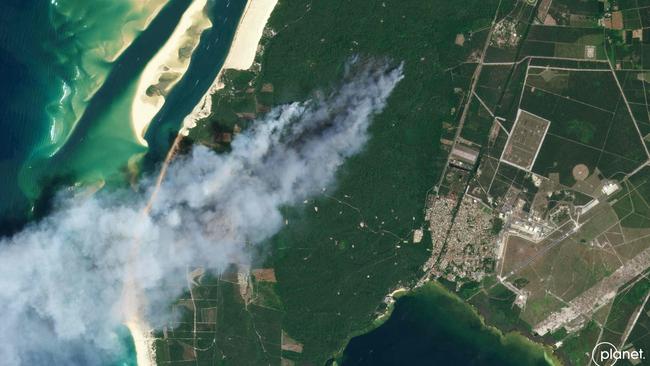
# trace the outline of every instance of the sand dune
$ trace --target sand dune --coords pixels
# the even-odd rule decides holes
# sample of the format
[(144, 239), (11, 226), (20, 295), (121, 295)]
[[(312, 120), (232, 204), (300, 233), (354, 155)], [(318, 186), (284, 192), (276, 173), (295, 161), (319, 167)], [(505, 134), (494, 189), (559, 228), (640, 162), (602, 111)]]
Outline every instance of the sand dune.
[[(186, 117), (180, 133), (185, 134), (189, 131), (187, 125), (194, 125), (198, 119), (203, 118), (211, 112), (211, 95), (223, 86), (220, 82), (220, 78), (224, 69), (249, 69), (253, 64), (259, 42), (267, 22), (278, 0), (248, 0), (246, 8), (239, 23), (230, 49), (223, 66), (212, 85), (191, 114)], [(194, 11), (205, 6), (205, 0), (196, 0), (184, 15), (179, 25), (170, 39), (170, 48), (162, 53), (157, 63), (158, 53), (147, 66), (138, 86), (138, 93), (132, 109), (133, 121), (133, 127), (141, 143), (145, 146), (144, 134), (150, 122), (164, 102), (164, 97), (152, 98), (146, 95), (147, 88), (154, 83), (150, 81), (159, 79), (161, 65), (166, 65), (162, 60), (172, 56), (173, 49), (178, 49), (179, 41), (172, 42), (177, 31), (184, 32), (194, 19), (190, 12), (194, 6)], [(136, 350), (138, 366), (156, 366), (154, 345), (149, 333), (150, 325), (138, 314), (135, 290), (136, 286), (132, 284), (127, 286), (126, 293), (128, 307), (133, 311), (126, 325), (132, 334)]]
[(198, 120), (205, 118), (210, 115), (212, 107), (211, 103), (213, 94), (224, 86), (220, 81), (224, 70), (229, 69), (246, 70), (252, 67), (263, 32), (270, 16), (278, 1), (279, 0), (249, 0), (239, 23), (232, 43), (230, 49), (223, 66), (211, 86), (191, 113), (184, 120), (180, 133), (184, 135), (189, 134), (189, 129), (195, 127)]
[(199, 44), (201, 33), (213, 25), (204, 11), (208, 0), (194, 0), (182, 17), (178, 25), (166, 43), (151, 60), (147, 65), (140, 77), (131, 110), (132, 127), (140, 144), (147, 146), (144, 136), (149, 125), (164, 104), (166, 96), (182, 77), (189, 67), (191, 59), (191, 55)]
[(136, 350), (136, 360), (138, 366), (156, 366), (155, 355), (155, 351), (153, 345), (153, 341), (149, 336), (148, 324), (140, 318), (129, 321), (126, 325), (132, 336)]

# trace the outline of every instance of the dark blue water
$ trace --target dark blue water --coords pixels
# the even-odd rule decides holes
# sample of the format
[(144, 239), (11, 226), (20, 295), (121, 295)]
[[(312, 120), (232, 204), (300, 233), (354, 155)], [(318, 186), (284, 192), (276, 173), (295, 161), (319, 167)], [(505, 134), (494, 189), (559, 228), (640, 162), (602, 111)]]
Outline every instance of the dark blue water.
[(202, 34), (201, 41), (193, 56), (190, 67), (176, 88), (170, 93), (164, 106), (152, 122), (145, 137), (149, 144), (147, 163), (154, 164), (162, 160), (170, 146), (171, 141), (175, 138), (183, 119), (191, 112), (211, 85), (225, 60), (237, 26), (246, 4), (246, 0), (220, 0), (211, 2), (210, 18), (214, 26)]
[[(93, 97), (67, 143), (52, 158), (44, 157), (31, 162), (32, 168), (28, 178), (40, 181), (39, 185), (44, 189), (53, 185), (69, 184), (74, 182), (76, 177), (84, 174), (84, 171), (79, 171), (77, 167), (69, 163), (80, 154), (79, 148), (92, 132), (95, 125), (104, 115), (109, 114), (113, 104), (127, 92), (128, 86), (135, 82), (148, 63), (163, 46), (176, 27), (182, 15), (192, 2), (192, 0), (171, 0), (161, 11), (148, 27), (113, 64), (112, 69), (103, 85)], [(137, 145), (136, 141), (121, 140), (119, 143), (124, 146), (114, 145), (110, 146), (111, 150), (93, 152), (102, 159), (112, 159), (116, 156), (124, 157), (121, 149)], [(47, 195), (52, 192), (42, 191), (39, 195)], [(119, 182), (122, 177), (115, 171), (119, 178), (113, 182)]]
[[(82, 155), (87, 154), (87, 145), (80, 150), (79, 146), (90, 137), (96, 124), (137, 79), (148, 62), (162, 46), (174, 29), (191, 0), (170, 0), (151, 24), (111, 66), (106, 81), (89, 102), (74, 131), (65, 145), (52, 157), (38, 152), (38, 146), (49, 138), (51, 119), (46, 110), (60, 98), (62, 79), (71, 72), (61, 54), (47, 48), (79, 46), (66, 40), (74, 35), (66, 33), (66, 27), (59, 27), (59, 34), (52, 27), (48, 0), (2, 0), (0, 4), (0, 70), (3, 78), (0, 84), (0, 199), (0, 235), (7, 235), (20, 228), (24, 223), (47, 213), (49, 200), (61, 186), (72, 184), (84, 173), (79, 166), (69, 163)], [(246, 0), (209, 0), (209, 13), (213, 26), (202, 34), (201, 41), (193, 56), (188, 71), (169, 95), (162, 109), (152, 122), (146, 136), (150, 146), (145, 165), (154, 170), (167, 151), (171, 137), (176, 134), (185, 116), (189, 114), (209, 87), (223, 64), (245, 5)], [(93, 151), (96, 160), (109, 159), (119, 155), (124, 161), (124, 151), (142, 151), (135, 141), (123, 141), (103, 147), (104, 151)], [(123, 172), (115, 169), (113, 183), (126, 180)], [(83, 19), (77, 19), (74, 27), (83, 26)], [(74, 49), (75, 55), (82, 53)]]
[(50, 56), (42, 46), (44, 40), (50, 39), (55, 36), (49, 24), (47, 2), (42, 0), (2, 0), (0, 4), (0, 191), (0, 234), (18, 226), (30, 212), (31, 203), (18, 187), (16, 178), (22, 164), (31, 153), (33, 146), (37, 145), (47, 134), (49, 127), (45, 107), (55, 95), (51, 85), (55, 77), (56, 70), (51, 67)]
[[(34, 159), (43, 143), (49, 141), (51, 120), (48, 110), (61, 96), (61, 81), (70, 71), (63, 68), (67, 62), (47, 47), (64, 43), (69, 34), (57, 33), (52, 25), (49, 0), (0, 0), (0, 158), (0, 236), (8, 235), (18, 230), (29, 221), (47, 213), (47, 202), (60, 186), (75, 182), (78, 171), (71, 170), (66, 163), (79, 152), (75, 148), (87, 138), (94, 124), (138, 77), (148, 62), (162, 46), (174, 29), (191, 0), (171, 0), (148, 27), (113, 64), (105, 82), (92, 98), (69, 140), (53, 157)], [(169, 146), (168, 136), (177, 132), (184, 117), (189, 114), (212, 83), (224, 61), (247, 0), (210, 0), (210, 17), (214, 27), (202, 34), (201, 42), (194, 54), (187, 72), (167, 98), (164, 107), (152, 123), (146, 137), (152, 147), (147, 162), (154, 168)], [(69, 355), (75, 364), (96, 364), (98, 359), (110, 366), (135, 365), (135, 353), (131, 337), (126, 328), (115, 331), (124, 344), (120, 352), (108, 354), (81, 341), (63, 345), (65, 349), (76, 350)], [(27, 160), (43, 173), (39, 175), (34, 174), (32, 185), (40, 187), (40, 195), (36, 197), (23, 191), (18, 181)], [(34, 349), (36, 364), (53, 364), (47, 360), (48, 355), (41, 355)], [(97, 155), (110, 158), (113, 151), (104, 151)], [(82, 24), (75, 24), (83, 27), (83, 19), (76, 19)]]
[(344, 351), (342, 366), (399, 366), (403, 365), (416, 366), (444, 366), (552, 366), (552, 362), (546, 359), (544, 349), (515, 334), (511, 334), (505, 337), (485, 326), (477, 315), (469, 306), (450, 294), (441, 286), (429, 285), (398, 299), (393, 312), (388, 320), (378, 328), (366, 334), (352, 339)]

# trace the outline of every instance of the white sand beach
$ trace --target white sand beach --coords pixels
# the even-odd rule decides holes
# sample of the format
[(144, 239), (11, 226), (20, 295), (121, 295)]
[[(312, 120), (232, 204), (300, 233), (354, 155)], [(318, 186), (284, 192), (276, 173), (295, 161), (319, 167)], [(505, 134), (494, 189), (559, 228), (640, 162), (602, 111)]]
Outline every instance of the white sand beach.
[[(248, 0), (246, 8), (239, 23), (231, 46), (225, 62), (212, 85), (190, 115), (186, 117), (180, 132), (188, 131), (187, 124), (195, 124), (198, 119), (203, 118), (211, 112), (211, 95), (224, 86), (220, 85), (220, 78), (224, 69), (249, 69), (253, 64), (259, 43), (266, 24), (278, 0)], [(126, 325), (130, 331), (133, 338), (137, 356), (137, 366), (156, 366), (154, 343), (149, 332), (151, 326), (140, 316), (137, 305), (136, 287), (133, 282), (127, 281), (125, 292), (125, 306), (129, 312)], [(146, 90), (151, 83), (144, 80), (156, 80), (158, 67), (153, 67), (149, 70), (148, 64), (140, 81), (138, 97), (134, 102), (132, 110), (133, 122), (133, 127), (141, 143), (145, 146), (144, 134), (150, 122), (164, 102), (164, 98), (151, 100), (146, 98)], [(193, 16), (187, 16), (192, 7), (203, 9), (207, 0), (195, 0), (184, 16), (177, 28), (182, 30), (192, 23)], [(178, 49), (178, 43), (168, 42), (174, 45), (161, 55), (161, 60), (171, 52)], [(156, 64), (157, 54), (150, 64), (157, 65), (165, 65), (161, 62)], [(164, 172), (159, 179), (163, 180)], [(140, 113), (146, 113), (143, 118)], [(173, 150), (168, 157), (173, 156)], [(155, 194), (150, 200), (155, 200)]]
[[(139, 254), (140, 242), (137, 240), (133, 243), (127, 265), (127, 273), (124, 280), (119, 310), (126, 321), (125, 324), (129, 331), (133, 340), (136, 353), (137, 366), (156, 366), (154, 342), (151, 331), (152, 327), (147, 322), (142, 315), (143, 303), (147, 301), (143, 294), (133, 273), (135, 260)], [(143, 214), (148, 214), (144, 211)]]
[[(156, 366), (154, 343), (151, 331), (152, 327), (148, 323), (141, 314), (142, 310), (141, 305), (141, 301), (146, 301), (142, 296), (140, 290), (134, 278), (130, 273), (125, 280), (122, 296), (121, 307), (120, 309), (127, 320), (125, 324), (129, 330), (133, 340), (136, 353), (137, 366)], [(137, 255), (139, 246), (139, 243), (135, 243), (131, 256)], [(131, 258), (129, 264), (130, 268), (133, 264), (133, 258)]]
[(259, 43), (269, 18), (278, 1), (279, 0), (250, 0), (247, 5), (241, 18), (223, 68), (221, 69), (232, 69), (245, 70), (250, 68), (253, 64)]
[(189, 134), (189, 129), (195, 127), (198, 120), (205, 118), (210, 115), (212, 107), (212, 100), (211, 96), (224, 86), (220, 80), (225, 69), (247, 70), (252, 67), (257, 52), (258, 46), (269, 18), (273, 10), (277, 4), (278, 0), (249, 0), (242, 16), (236, 30), (234, 38), (223, 66), (211, 86), (191, 113), (185, 117), (180, 133), (184, 135)]
[(205, 12), (207, 0), (194, 0), (185, 12), (176, 28), (166, 43), (150, 61), (145, 68), (140, 77), (131, 110), (132, 127), (139, 142), (142, 146), (147, 146), (144, 135), (151, 121), (163, 106), (167, 94), (182, 77), (189, 67), (191, 55), (200, 42), (201, 33), (213, 25)]
[(150, 328), (148, 324), (140, 318), (135, 318), (126, 323), (126, 325), (130, 332), (133, 339), (136, 351), (136, 360), (138, 366), (156, 366), (155, 353), (153, 341), (150, 336)]

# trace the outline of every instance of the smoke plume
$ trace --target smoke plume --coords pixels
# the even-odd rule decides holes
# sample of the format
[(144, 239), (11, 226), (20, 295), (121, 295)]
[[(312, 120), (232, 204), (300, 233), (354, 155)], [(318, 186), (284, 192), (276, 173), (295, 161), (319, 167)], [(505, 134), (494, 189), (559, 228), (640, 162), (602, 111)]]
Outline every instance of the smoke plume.
[(146, 317), (156, 325), (166, 320), (165, 306), (180, 295), (178, 283), (184, 283), (187, 267), (200, 266), (216, 273), (231, 263), (245, 263), (248, 257), (245, 246), (257, 243), (275, 234), (283, 224), (280, 207), (299, 203), (333, 184), (336, 172), (345, 159), (359, 152), (368, 138), (367, 130), (372, 117), (383, 109), (389, 95), (402, 77), (402, 69), (373, 63), (353, 66), (341, 86), (329, 95), (278, 107), (233, 140), (231, 152), (218, 155), (201, 146), (172, 164), (149, 215), (142, 212), (153, 187), (153, 180), (143, 180), (141, 191), (101, 192), (91, 197), (61, 196), (53, 213), (14, 236), (0, 241), (0, 365), (99, 365), (119, 346), (115, 331), (127, 316), (122, 297), (127, 266), (147, 300)]

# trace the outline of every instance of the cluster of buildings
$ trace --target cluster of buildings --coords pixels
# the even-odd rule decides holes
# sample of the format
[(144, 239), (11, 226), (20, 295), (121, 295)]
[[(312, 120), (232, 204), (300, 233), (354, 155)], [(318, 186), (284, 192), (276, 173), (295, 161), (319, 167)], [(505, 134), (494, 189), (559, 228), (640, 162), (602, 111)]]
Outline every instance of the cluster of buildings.
[[(626, 13), (619, 9), (617, 5), (613, 4), (608, 0), (603, 0), (602, 2), (603, 16), (598, 21), (599, 25), (605, 28), (613, 30), (621, 31), (621, 37), (627, 45), (635, 42), (650, 43), (650, 28), (643, 27), (643, 20), (637, 19), (629, 19), (629, 14), (626, 20)], [(638, 12), (631, 12), (637, 16)]]
[(426, 207), (425, 220), (429, 225), (429, 229), (432, 241), (432, 253), (428, 260), (423, 267), (424, 272), (435, 277), (439, 275), (439, 271), (437, 271), (437, 263), (445, 242), (452, 223), (453, 212), (457, 203), (457, 198), (455, 196), (442, 196), (430, 195)]
[(494, 28), (491, 40), (491, 46), (499, 48), (503, 48), (516, 47), (521, 39), (521, 35), (517, 32), (517, 22), (506, 18), (500, 21)]
[(443, 277), (450, 281), (465, 280), (480, 281), (489, 272), (493, 271), (497, 252), (496, 235), (493, 229), (495, 219), (491, 211), (475, 198), (465, 195), (455, 213), (456, 199), (448, 197), (436, 197), (431, 200), (427, 210), (427, 220), (429, 221), (433, 242), (432, 256), (425, 266), (425, 270), (435, 277)]

